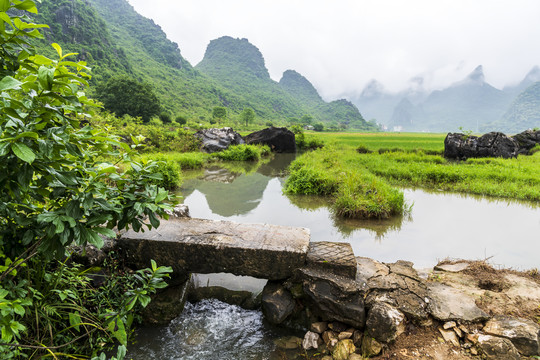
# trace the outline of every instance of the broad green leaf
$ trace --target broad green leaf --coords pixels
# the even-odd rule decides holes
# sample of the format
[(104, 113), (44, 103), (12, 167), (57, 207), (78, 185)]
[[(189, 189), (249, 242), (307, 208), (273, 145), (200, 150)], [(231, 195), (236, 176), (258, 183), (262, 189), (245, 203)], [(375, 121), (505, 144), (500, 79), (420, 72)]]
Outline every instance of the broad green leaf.
[(95, 246), (99, 249), (103, 247), (104, 243), (104, 241), (98, 233), (93, 230), (89, 230), (87, 231), (88, 237), (88, 243), (89, 243)]
[(78, 332), (80, 328), (79, 326), (81, 323), (81, 318), (78, 312), (74, 312), (76, 313), (69, 313), (69, 319), (70, 325), (74, 327)]
[(7, 142), (2, 142), (4, 143), (0, 143), (0, 156), (4, 156), (8, 153), (10, 149), (11, 143)]
[(32, 13), (37, 13), (37, 9), (35, 5), (34, 1), (30, 0), (25, 0), (20, 3), (15, 5), (15, 9), (16, 8), (20, 10), (25, 10)]
[(127, 345), (127, 334), (123, 323), (119, 317), (115, 317), (115, 319), (108, 324), (108, 329), (117, 340), (123, 345)]
[(49, 65), (53, 63), (54, 62), (50, 59), (42, 55), (36, 55), (33, 57), (33, 61), (38, 65)]
[(33, 132), (24, 132), (16, 136), (15, 140), (17, 140), (23, 137), (32, 138), (37, 140), (39, 136), (38, 135), (37, 133)]
[(156, 204), (161, 202), (166, 199), (168, 195), (168, 191), (160, 187), (157, 195), (155, 201)]
[(51, 69), (44, 66), (40, 66), (38, 70), (38, 78), (40, 83), (43, 88), (47, 90), (51, 90), (54, 78), (54, 69)]
[[(4, 12), (1, 9), (3, 0), (0, 0), (0, 20), (2, 20), (6, 22), (7, 23), (12, 24), (11, 22), (11, 18)], [(7, 1), (9, 5), (9, 0), (8, 1)]]
[(16, 90), (20, 89), (22, 82), (19, 81), (10, 76), (5, 76), (0, 82), (0, 91), (11, 90)]
[(35, 159), (35, 157), (36, 157), (34, 153), (30, 148), (25, 145), (21, 143), (13, 143), (11, 146), (11, 150), (12, 148), (14, 154), (22, 160), (28, 163), (32, 163)]
[(113, 230), (106, 228), (100, 227), (93, 229), (97, 232), (107, 237), (112, 238), (116, 238), (117, 236), (117, 235)]
[(60, 45), (56, 43), (54, 43), (50, 45), (57, 51), (57, 52), (60, 58), (62, 58), (62, 49)]
[(0, 12), (6, 12), (10, 7), (10, 0), (0, 0)]

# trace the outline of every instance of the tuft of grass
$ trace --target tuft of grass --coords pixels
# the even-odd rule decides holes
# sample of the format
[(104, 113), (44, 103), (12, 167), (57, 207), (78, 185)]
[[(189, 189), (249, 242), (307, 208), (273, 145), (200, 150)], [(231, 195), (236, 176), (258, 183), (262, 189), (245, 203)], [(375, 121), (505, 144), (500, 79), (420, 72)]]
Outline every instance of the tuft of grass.
[(295, 160), (289, 168), (290, 175), (285, 184), (285, 192), (292, 194), (321, 195), (330, 196), (333, 200), (333, 211), (337, 216), (351, 218), (385, 218), (404, 213), (406, 209), (403, 192), (392, 187), (383, 180), (372, 174), (364, 168), (353, 165), (351, 161), (355, 157), (355, 153), (349, 150), (339, 151), (335, 148), (327, 148), (323, 150), (318, 150), (305, 154)]

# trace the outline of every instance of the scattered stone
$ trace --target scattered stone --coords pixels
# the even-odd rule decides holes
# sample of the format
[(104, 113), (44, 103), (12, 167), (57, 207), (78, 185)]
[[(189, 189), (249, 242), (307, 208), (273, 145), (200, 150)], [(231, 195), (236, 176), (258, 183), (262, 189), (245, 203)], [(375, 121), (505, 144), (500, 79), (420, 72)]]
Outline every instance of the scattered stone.
[(170, 217), (171, 218), (190, 218), (189, 208), (187, 205), (183, 204), (179, 204), (174, 207), (172, 211), (170, 210), (166, 210), (166, 212)]
[(323, 241), (319, 242), (311, 242), (309, 248), (306, 260), (307, 266), (313, 268), (331, 272), (334, 274), (355, 279), (357, 270), (357, 263), (351, 245), (348, 243), (328, 242)]
[(360, 330), (355, 330), (353, 333), (352, 339), (355, 346), (360, 347), (361, 347), (362, 344), (363, 332), (359, 331)]
[(459, 328), (464, 334), (469, 334), (469, 329), (467, 329), (467, 327), (462, 324), (461, 325), (460, 323)]
[(221, 151), (226, 150), (229, 146), (233, 145), (237, 145), (244, 144), (245, 142), (241, 135), (236, 132), (230, 127), (226, 127), (219, 129), (216, 128), (199, 130), (199, 131), (193, 135), (200, 140), (202, 144), (200, 149), (208, 153), (212, 153)]
[(438, 283), (428, 283), (430, 302), (430, 312), (435, 318), (441, 321), (446, 321), (457, 320), (469, 322), (480, 322), (488, 319), (489, 315), (477, 307), (473, 298), (472, 297), (449, 286)]
[(297, 349), (302, 343), (302, 339), (298, 337), (292, 336), (288, 337), (284, 337), (274, 340), (275, 345), (279, 348), (284, 349), (290, 350), (293, 349)]
[(353, 354), (356, 350), (356, 348), (352, 340), (348, 339), (346, 339), (338, 342), (334, 349), (332, 351), (332, 356), (333, 360), (345, 360), (349, 359), (350, 354)]
[(460, 327), (453, 327), (452, 329), (456, 334), (459, 338), (463, 337), (463, 333), (462, 332), (459, 328)]
[(358, 354), (354, 353), (349, 356), (348, 360), (364, 360), (364, 357)]
[(339, 340), (350, 339), (352, 337), (355, 330), (353, 329), (348, 329), (348, 330), (341, 332), (338, 334), (338, 338)]
[(463, 262), (459, 263), (453, 264), (448, 264), (438, 265), (434, 267), (434, 270), (439, 271), (451, 272), (455, 273), (463, 271), (469, 268), (469, 263)]
[(458, 347), (460, 346), (459, 339), (456, 334), (453, 330), (447, 330), (440, 328), (439, 327), (439, 332), (440, 332), (445, 342), (449, 342), (453, 344), (454, 346)]
[(521, 356), (510, 340), (507, 339), (489, 335), (480, 335), (478, 338), (478, 343), (481, 349), (486, 356), (486, 360), (520, 360)]
[(398, 310), (394, 307), (386, 303), (381, 302), (373, 305), (368, 314), (366, 325), (367, 332), (379, 342), (386, 343), (393, 341), (405, 330), (405, 316)]
[(332, 330), (337, 333), (347, 330), (348, 326), (346, 324), (336, 321), (337, 322), (332, 322), (328, 324), (328, 327)]
[(338, 334), (330, 330), (327, 330), (322, 334), (322, 338), (328, 349), (333, 349), (334, 347), (338, 342), (339, 341), (337, 337), (339, 335)]
[(448, 330), (448, 329), (456, 327), (457, 325), (455, 321), (448, 321), (450, 322), (446, 322), (443, 326), (443, 329)]
[(476, 356), (478, 355), (478, 350), (476, 348), (472, 347), (471, 346), (470, 351), (471, 355)]
[(261, 144), (269, 146), (273, 152), (283, 153), (292, 153), (296, 152), (296, 147), (295, 136), (293, 132), (284, 127), (281, 128), (271, 127), (250, 134), (245, 137), (245, 142), (248, 144)]
[(328, 328), (328, 323), (326, 322), (316, 322), (311, 324), (311, 331), (314, 332), (321, 334)]
[(378, 355), (382, 350), (382, 345), (373, 338), (369, 336), (364, 336), (362, 342), (362, 353), (365, 357), (369, 357)]
[(502, 133), (498, 132), (490, 132), (479, 137), (466, 135), (461, 133), (449, 133), (445, 139), (444, 144), (445, 145), (444, 154), (444, 158), (464, 160), (469, 158), (490, 157), (512, 158), (517, 156), (519, 148), (518, 142)]
[(303, 340), (302, 342), (302, 346), (304, 350), (317, 349), (319, 345), (319, 341), (321, 341), (320, 336), (319, 334), (314, 332), (308, 331), (305, 335)]
[(287, 317), (293, 313), (295, 306), (295, 302), (290, 292), (284, 288), (280, 283), (268, 282), (264, 288), (262, 294), (262, 310), (268, 321), (274, 324), (281, 324)]
[(484, 332), (488, 334), (503, 337), (509, 339), (521, 354), (527, 356), (531, 356), (540, 355), (540, 326), (528, 319), (515, 318), (504, 316), (496, 316), (488, 321), (483, 329)]
[(327, 355), (325, 356), (320, 360), (332, 360), (332, 357)]

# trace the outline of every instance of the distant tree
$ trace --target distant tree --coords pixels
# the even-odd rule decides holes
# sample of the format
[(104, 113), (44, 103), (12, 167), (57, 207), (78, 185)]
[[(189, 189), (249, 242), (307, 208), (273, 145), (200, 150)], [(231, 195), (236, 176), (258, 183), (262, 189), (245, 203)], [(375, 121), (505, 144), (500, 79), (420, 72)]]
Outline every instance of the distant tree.
[(245, 122), (246, 126), (246, 128), (251, 121), (252, 123), (255, 118), (255, 113), (253, 109), (251, 108), (244, 108), (240, 115), (240, 118), (242, 122)]
[(180, 115), (176, 117), (176, 122), (181, 125), (185, 125), (187, 122), (187, 118), (181, 115)]
[(160, 120), (165, 124), (171, 123), (172, 121), (170, 114), (166, 112), (162, 112), (159, 116)]
[(272, 123), (274, 122), (268, 121), (264, 124), (268, 127), (273, 127), (274, 124)]
[(319, 122), (319, 123), (314, 124), (313, 126), (314, 130), (319, 132), (324, 130), (324, 124)]
[(300, 120), (300, 123), (304, 125), (311, 125), (313, 121), (313, 117), (310, 115), (306, 114), (302, 116)]
[(227, 117), (227, 109), (224, 107), (214, 107), (212, 113), (212, 118), (219, 123)]
[(160, 114), (161, 109), (159, 100), (155, 94), (151, 85), (147, 83), (140, 83), (128, 76), (116, 76), (111, 78), (103, 85), (98, 87), (97, 92), (97, 98), (103, 103), (105, 108), (118, 116), (129, 115), (135, 117), (141, 117), (144, 122), (148, 122), (152, 116)]
[(288, 121), (291, 126), (294, 125), (299, 124), (300, 122), (300, 120), (298, 118), (292, 117), (288, 119)]

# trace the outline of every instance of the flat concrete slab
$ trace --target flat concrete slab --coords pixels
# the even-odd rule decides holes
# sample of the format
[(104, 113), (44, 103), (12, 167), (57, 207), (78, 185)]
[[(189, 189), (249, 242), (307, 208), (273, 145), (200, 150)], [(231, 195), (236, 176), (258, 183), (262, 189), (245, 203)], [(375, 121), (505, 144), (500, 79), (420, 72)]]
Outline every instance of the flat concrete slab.
[(162, 222), (158, 229), (139, 233), (130, 230), (123, 234), (118, 242), (129, 264), (138, 267), (150, 266), (150, 259), (154, 259), (159, 265), (172, 266), (175, 272), (186, 273), (216, 273), (223, 272), (274, 280), (280, 280), (290, 277), (294, 270), (305, 265), (310, 237), (309, 229), (263, 224), (243, 224), (225, 221), (218, 221), (199, 219), (176, 219)]
[(313, 268), (330, 272), (334, 274), (344, 276), (348, 278), (355, 279), (357, 270), (357, 262), (350, 244), (348, 243), (332, 242), (312, 242), (310, 245), (307, 257), (307, 266)]

